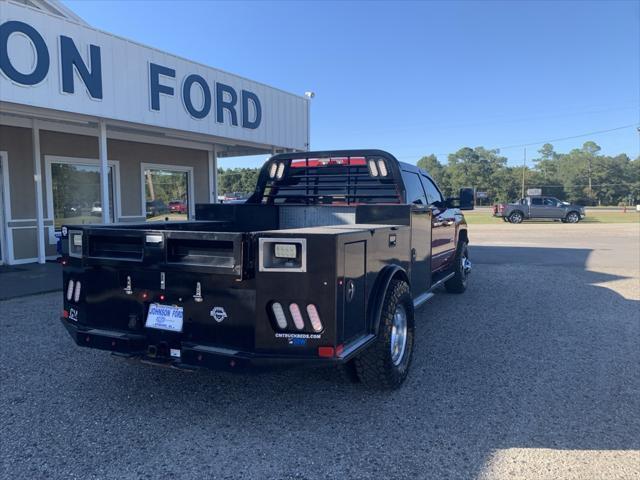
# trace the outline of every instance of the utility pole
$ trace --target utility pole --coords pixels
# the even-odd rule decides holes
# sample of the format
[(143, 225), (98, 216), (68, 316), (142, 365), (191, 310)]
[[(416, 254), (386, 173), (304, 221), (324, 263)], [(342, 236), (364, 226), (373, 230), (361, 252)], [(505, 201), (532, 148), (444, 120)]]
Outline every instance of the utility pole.
[(589, 155), (589, 194), (589, 198), (590, 200), (593, 196), (593, 193), (591, 189), (591, 155)]
[(524, 149), (523, 165), (522, 174), (522, 183), (521, 198), (525, 198), (525, 181), (526, 161), (526, 146)]

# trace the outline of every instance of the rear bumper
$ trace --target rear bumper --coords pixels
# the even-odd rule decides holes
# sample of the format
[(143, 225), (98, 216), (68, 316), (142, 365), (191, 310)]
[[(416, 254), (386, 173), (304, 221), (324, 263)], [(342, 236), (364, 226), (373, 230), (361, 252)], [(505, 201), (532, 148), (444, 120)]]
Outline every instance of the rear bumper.
[(334, 357), (317, 357), (241, 351), (227, 348), (182, 341), (180, 349), (171, 349), (167, 346), (149, 344), (148, 339), (145, 335), (85, 327), (61, 316), (61, 321), (74, 341), (79, 346), (109, 351), (131, 359), (138, 359), (153, 363), (187, 369), (196, 368), (206, 368), (220, 370), (239, 370), (250, 367), (270, 368), (292, 366), (309, 366), (332, 365), (346, 363), (375, 340), (375, 336), (369, 335), (355, 341), (346, 346)]

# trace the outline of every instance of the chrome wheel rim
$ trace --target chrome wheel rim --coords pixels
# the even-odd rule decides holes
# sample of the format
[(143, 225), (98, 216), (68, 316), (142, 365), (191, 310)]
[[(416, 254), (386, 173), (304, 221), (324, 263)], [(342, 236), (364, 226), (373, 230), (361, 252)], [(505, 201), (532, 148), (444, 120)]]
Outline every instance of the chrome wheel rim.
[(576, 223), (578, 219), (576, 214), (574, 213), (570, 214), (569, 213), (568, 219), (569, 223)]
[(464, 283), (466, 280), (468, 274), (471, 270), (472, 265), (468, 257), (466, 250), (465, 250), (461, 256), (460, 262), (461, 262), (460, 268), (461, 272), (461, 276)]
[(512, 217), (512, 222), (515, 223), (519, 223), (521, 220), (521, 215), (519, 214), (513, 214)]
[(407, 336), (407, 315), (405, 309), (402, 305), (397, 305), (394, 313), (391, 334), (391, 343), (390, 347), (391, 351), (391, 357), (393, 364), (397, 366), (402, 362), (406, 348)]

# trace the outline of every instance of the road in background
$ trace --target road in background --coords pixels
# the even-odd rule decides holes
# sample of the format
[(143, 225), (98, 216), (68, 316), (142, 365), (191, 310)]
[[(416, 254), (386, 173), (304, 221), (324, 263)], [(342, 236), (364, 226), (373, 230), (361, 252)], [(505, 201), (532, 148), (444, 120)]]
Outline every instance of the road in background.
[(415, 355), (409, 379), (401, 390), (379, 393), (342, 380), (333, 370), (282, 371), (257, 375), (236, 375), (207, 371), (188, 373), (128, 363), (103, 352), (75, 347), (59, 322), (60, 295), (52, 294), (0, 302), (0, 432), (0, 478), (205, 478), (298, 479), (357, 478), (460, 479), (640, 479), (640, 348), (640, 267), (637, 256), (640, 244), (637, 225), (471, 225), (473, 270), (468, 291), (463, 295), (439, 294), (418, 313)]

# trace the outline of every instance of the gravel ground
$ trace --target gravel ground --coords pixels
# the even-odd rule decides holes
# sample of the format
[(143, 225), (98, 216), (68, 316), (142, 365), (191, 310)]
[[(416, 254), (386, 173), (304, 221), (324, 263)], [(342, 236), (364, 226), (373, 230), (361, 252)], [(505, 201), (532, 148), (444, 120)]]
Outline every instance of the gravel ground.
[(462, 296), (439, 294), (419, 312), (415, 354), (410, 377), (401, 390), (381, 394), (347, 382), (331, 370), (295, 370), (256, 375), (238, 375), (214, 372), (187, 373), (128, 363), (102, 352), (76, 348), (59, 322), (60, 297), (52, 294), (0, 302), (0, 478), (71, 478), (212, 478), (289, 479), (364, 478), (503, 479), (640, 479), (640, 267), (634, 259), (620, 263), (620, 249), (638, 252), (639, 240), (634, 225), (626, 226), (610, 248), (606, 230), (557, 235), (556, 224), (534, 226), (539, 230), (490, 230), (496, 226), (477, 226), (471, 232), (474, 269), (468, 291)]

